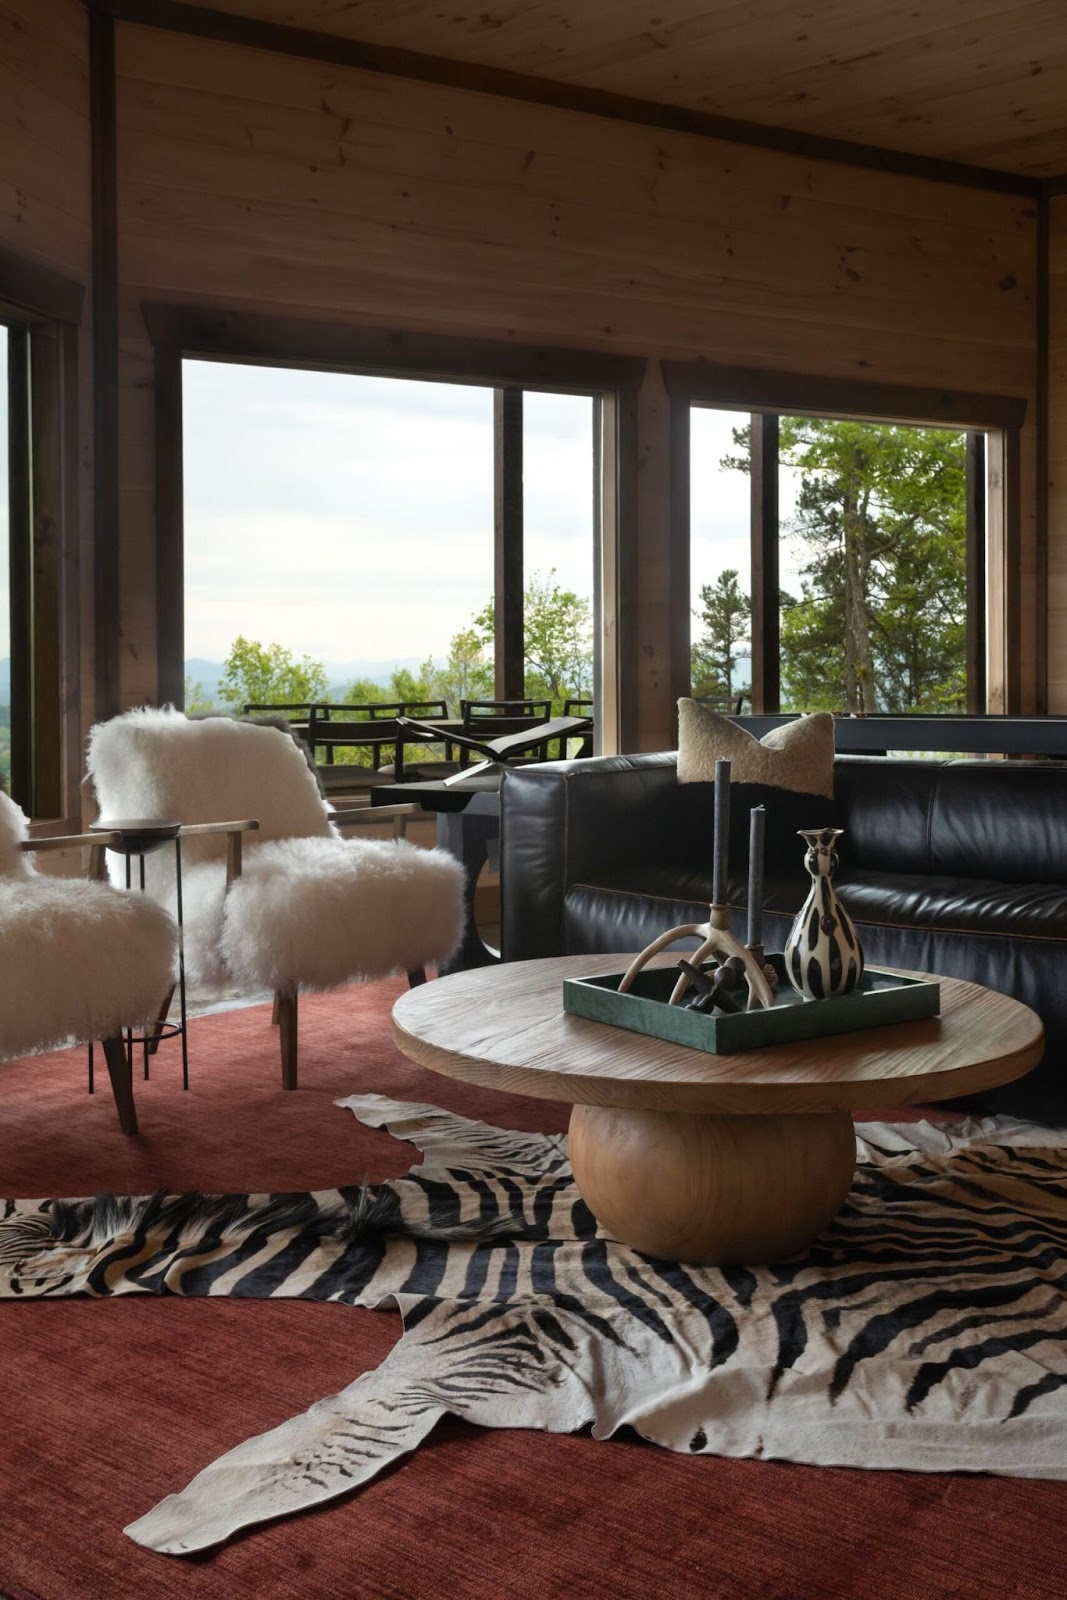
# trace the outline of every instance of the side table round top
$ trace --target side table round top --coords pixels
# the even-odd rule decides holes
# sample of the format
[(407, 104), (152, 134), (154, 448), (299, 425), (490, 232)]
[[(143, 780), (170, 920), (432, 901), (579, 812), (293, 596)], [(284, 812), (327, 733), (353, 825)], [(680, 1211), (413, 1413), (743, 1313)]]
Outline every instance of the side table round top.
[[(563, 1012), (562, 979), (622, 969), (630, 956), (594, 955), (518, 962), (460, 972), (410, 990), (397, 1001), (393, 1013), (393, 1039), (407, 1057), (441, 1074), (503, 1091), (585, 1105), (743, 1115), (833, 1111), (923, 1103), (984, 1090), (1022, 1076), (1042, 1058), (1044, 1031), (1040, 1018), (1021, 1002), (974, 983), (942, 977), (940, 1017), (718, 1056)], [(677, 956), (666, 956), (655, 964), (673, 965)]]
[(109, 843), (107, 848), (122, 854), (146, 854), (179, 836), (181, 825), (180, 821), (156, 818), (140, 818), (136, 819), (99, 819), (90, 825), (89, 832), (110, 833), (121, 835), (119, 843)]

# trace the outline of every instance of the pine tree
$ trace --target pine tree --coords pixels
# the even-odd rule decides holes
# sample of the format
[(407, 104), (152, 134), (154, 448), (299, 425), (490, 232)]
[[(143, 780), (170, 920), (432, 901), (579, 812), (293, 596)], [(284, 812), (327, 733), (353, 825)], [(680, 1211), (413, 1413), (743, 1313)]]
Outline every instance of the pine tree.
[[(856, 713), (963, 710), (966, 703), (966, 588), (965, 435), (948, 430), (828, 419), (783, 417), (780, 421), (780, 460), (802, 475), (795, 516), (782, 529), (801, 559), (800, 597), (783, 596), (781, 622), (782, 708)], [(747, 469), (747, 452), (725, 459), (722, 466)], [(747, 430), (735, 431), (735, 443), (747, 447)]]
[(712, 703), (716, 709), (726, 712), (734, 710), (736, 695), (735, 677), (741, 652), (750, 648), (751, 622), (751, 598), (739, 588), (737, 569), (725, 569), (713, 584), (702, 585), (700, 592), (701, 610), (693, 612), (704, 629), (691, 650), (691, 679), (693, 696)]

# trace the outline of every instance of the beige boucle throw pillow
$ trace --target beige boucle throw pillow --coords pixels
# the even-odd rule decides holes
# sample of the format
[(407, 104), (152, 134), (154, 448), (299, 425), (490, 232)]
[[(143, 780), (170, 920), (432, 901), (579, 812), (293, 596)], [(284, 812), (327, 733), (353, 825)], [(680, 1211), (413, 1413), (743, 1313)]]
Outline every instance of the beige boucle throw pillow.
[(678, 782), (714, 782), (716, 760), (730, 760), (732, 784), (761, 784), (789, 791), (833, 797), (834, 719), (828, 711), (805, 715), (770, 732), (760, 741), (735, 723), (686, 697), (679, 700), (679, 727)]

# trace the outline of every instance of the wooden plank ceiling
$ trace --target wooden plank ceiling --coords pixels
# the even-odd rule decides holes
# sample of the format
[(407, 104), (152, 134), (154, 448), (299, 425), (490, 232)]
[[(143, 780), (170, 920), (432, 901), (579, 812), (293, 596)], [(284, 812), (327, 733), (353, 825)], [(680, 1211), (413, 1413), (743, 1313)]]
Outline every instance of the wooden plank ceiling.
[(1067, 173), (1067, 0), (450, 0), (234, 0), (196, 0), (203, 8), (408, 50), (761, 124), (1037, 177)]

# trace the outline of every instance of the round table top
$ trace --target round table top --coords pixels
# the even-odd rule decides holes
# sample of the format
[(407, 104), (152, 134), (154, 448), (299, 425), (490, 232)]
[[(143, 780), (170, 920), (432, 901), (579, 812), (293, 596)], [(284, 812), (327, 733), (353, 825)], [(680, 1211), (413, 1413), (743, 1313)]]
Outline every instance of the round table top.
[[(510, 963), (456, 973), (410, 990), (397, 1001), (393, 1013), (393, 1039), (407, 1057), (442, 1074), (490, 1088), (578, 1104), (730, 1114), (817, 1112), (924, 1103), (982, 1090), (1016, 1079), (1036, 1065), (1043, 1052), (1044, 1029), (1039, 1017), (1021, 1002), (971, 982), (942, 977), (940, 1017), (718, 1056), (563, 1012), (562, 979), (624, 969), (629, 955), (593, 955)], [(655, 963), (673, 965), (678, 957), (667, 955)]]
[(107, 848), (119, 854), (148, 854), (178, 837), (182, 825), (180, 821), (157, 818), (140, 818), (136, 819), (100, 819), (89, 825), (89, 832), (110, 833), (119, 835), (119, 841), (108, 843)]

